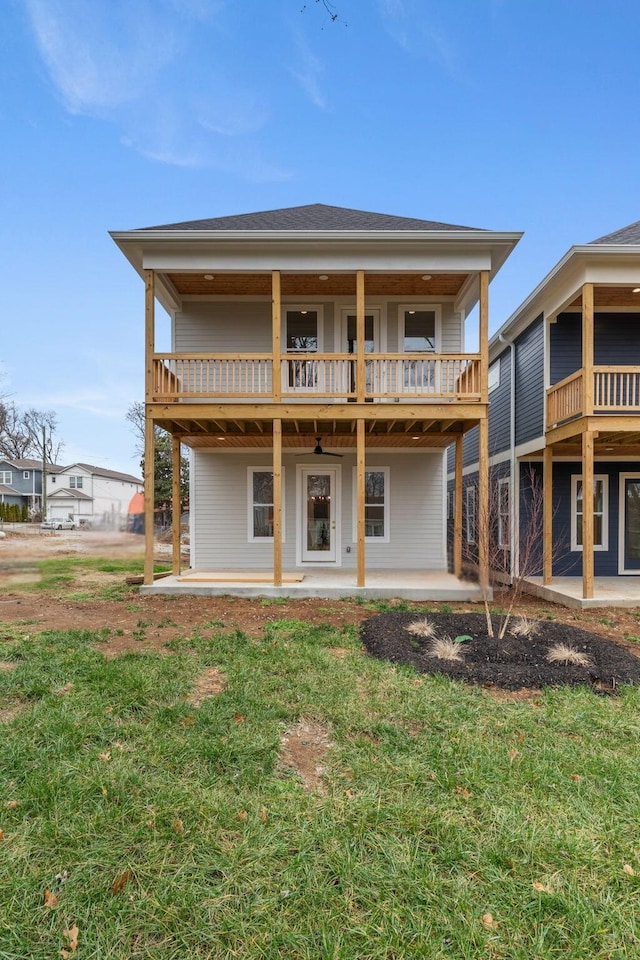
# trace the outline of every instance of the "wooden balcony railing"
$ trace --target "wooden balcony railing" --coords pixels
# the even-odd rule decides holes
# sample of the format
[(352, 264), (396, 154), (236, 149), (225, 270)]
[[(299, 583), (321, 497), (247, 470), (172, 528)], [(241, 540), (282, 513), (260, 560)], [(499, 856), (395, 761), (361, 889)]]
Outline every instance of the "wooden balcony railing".
[(580, 370), (556, 384), (547, 390), (547, 426), (551, 427), (586, 413), (602, 414), (623, 413), (640, 414), (640, 366), (595, 366), (593, 370), (593, 411), (585, 411), (584, 406), (584, 383), (583, 370)]
[[(270, 354), (155, 354), (153, 360), (152, 400), (172, 402), (190, 399), (274, 400), (273, 359)], [(481, 397), (479, 354), (367, 354), (365, 360), (365, 398), (379, 401), (408, 400), (414, 401), (453, 400), (479, 401)], [(357, 400), (357, 357), (352, 354), (288, 354), (280, 359), (279, 396), (288, 401), (293, 398), (341, 400)]]

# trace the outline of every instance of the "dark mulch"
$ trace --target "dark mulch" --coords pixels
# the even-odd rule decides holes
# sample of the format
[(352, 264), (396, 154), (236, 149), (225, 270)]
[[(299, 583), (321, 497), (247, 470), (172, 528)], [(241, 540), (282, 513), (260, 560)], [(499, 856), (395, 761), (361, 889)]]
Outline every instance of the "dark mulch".
[[(385, 613), (364, 621), (361, 626), (361, 635), (365, 648), (374, 657), (412, 666), (421, 673), (440, 674), (469, 683), (498, 687), (509, 690), (538, 689), (548, 686), (586, 684), (599, 693), (614, 692), (619, 684), (640, 683), (640, 658), (613, 641), (561, 622), (535, 621), (536, 631), (531, 637), (519, 637), (507, 632), (502, 640), (496, 639), (500, 623), (494, 621), (496, 637), (488, 637), (485, 617), (481, 614), (444, 614), (436, 613), (418, 616), (415, 611)], [(464, 662), (438, 659), (427, 654), (433, 641), (412, 634), (406, 629), (410, 624), (427, 619), (436, 628), (437, 636), (453, 639), (461, 635), (469, 635), (472, 639), (462, 644)], [(593, 666), (586, 667), (559, 663), (549, 663), (546, 658), (549, 648), (559, 642), (589, 655)]]

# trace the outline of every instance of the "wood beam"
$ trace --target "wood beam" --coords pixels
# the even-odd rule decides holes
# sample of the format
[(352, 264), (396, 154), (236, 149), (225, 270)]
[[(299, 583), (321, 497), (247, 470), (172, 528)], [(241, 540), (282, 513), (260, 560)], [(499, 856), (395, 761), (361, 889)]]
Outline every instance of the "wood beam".
[(172, 571), (174, 575), (180, 575), (181, 571), (181, 482), (180, 460), (181, 446), (179, 438), (173, 437), (172, 442)]
[(459, 579), (462, 575), (462, 541), (463, 519), (462, 515), (463, 507), (463, 436), (456, 437), (455, 452), (454, 495), (454, 526), (453, 549), (453, 573)]
[(489, 337), (489, 301), (488, 297), (489, 279), (489, 272), (484, 270), (479, 272), (479, 350), (481, 358), (481, 380), (480, 391), (482, 403), (488, 403), (488, 397)]
[(365, 586), (365, 505), (365, 422), (362, 418), (357, 421), (357, 453), (356, 457), (357, 483), (357, 587)]
[(144, 481), (144, 504), (145, 538), (144, 573), (143, 581), (145, 585), (153, 584), (154, 562), (154, 511), (155, 489), (155, 436), (153, 419), (148, 414), (145, 418), (145, 458)]
[[(318, 423), (330, 421), (355, 421), (360, 418), (370, 421), (408, 420), (415, 426), (420, 424), (427, 409), (429, 414), (435, 421), (450, 418), (453, 404), (447, 402), (424, 405), (416, 402), (395, 404), (380, 403), (354, 404), (340, 403), (280, 404), (276, 407), (273, 403), (201, 403), (181, 402), (180, 404), (170, 403), (151, 403), (149, 409), (156, 422), (172, 421), (177, 417), (183, 420), (216, 421), (240, 421), (260, 419), (269, 422), (276, 418), (286, 421), (307, 421), (313, 424), (314, 432), (318, 433)], [(456, 421), (467, 421), (474, 427), (486, 414), (486, 406), (474, 402), (464, 403), (455, 402)], [(636, 417), (636, 431), (639, 426)]]
[(594, 449), (593, 436), (591, 432), (584, 432), (582, 439), (582, 499), (583, 503), (582, 526), (583, 595), (583, 599), (593, 598), (594, 581), (594, 499), (593, 495), (594, 477), (594, 464), (593, 457)]
[(273, 270), (271, 278), (272, 296), (272, 395), (274, 403), (279, 403), (281, 399), (282, 382), (281, 377), (282, 362), (281, 357), (281, 276), (279, 271)]
[(273, 421), (273, 508), (274, 512), (273, 533), (273, 559), (274, 587), (282, 587), (282, 421), (277, 419)]
[(545, 446), (543, 453), (543, 585), (551, 584), (553, 576), (553, 452), (552, 446)]
[(365, 296), (364, 271), (359, 269), (356, 273), (356, 394), (358, 403), (364, 403), (366, 391), (365, 342)]
[(583, 377), (583, 416), (589, 416), (593, 414), (594, 396), (594, 374), (593, 370), (594, 360), (594, 289), (592, 283), (585, 283), (582, 288), (582, 355)]
[(148, 403), (153, 395), (153, 356), (155, 352), (155, 278), (154, 271), (146, 269), (144, 273), (145, 287), (145, 399)]

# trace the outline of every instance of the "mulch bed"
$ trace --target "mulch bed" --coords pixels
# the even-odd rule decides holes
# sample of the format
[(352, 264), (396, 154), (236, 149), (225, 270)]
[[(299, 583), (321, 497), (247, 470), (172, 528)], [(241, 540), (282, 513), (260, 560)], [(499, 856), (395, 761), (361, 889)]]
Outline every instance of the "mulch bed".
[[(613, 693), (620, 684), (640, 683), (640, 658), (613, 641), (561, 622), (535, 621), (535, 632), (528, 637), (516, 636), (507, 631), (503, 639), (498, 641), (499, 619), (494, 620), (494, 637), (488, 637), (485, 617), (481, 614), (429, 614), (417, 617), (415, 612), (391, 612), (369, 618), (361, 624), (361, 637), (367, 651), (377, 658), (413, 666), (418, 672), (443, 675), (469, 683), (512, 690), (537, 689), (549, 686), (586, 684), (599, 693)], [(407, 626), (426, 619), (435, 627), (437, 637), (454, 639), (464, 634), (472, 638), (461, 644), (464, 661), (438, 659), (428, 654), (433, 641), (408, 632)], [(587, 667), (547, 661), (546, 656), (550, 648), (560, 642), (588, 655), (593, 664)]]

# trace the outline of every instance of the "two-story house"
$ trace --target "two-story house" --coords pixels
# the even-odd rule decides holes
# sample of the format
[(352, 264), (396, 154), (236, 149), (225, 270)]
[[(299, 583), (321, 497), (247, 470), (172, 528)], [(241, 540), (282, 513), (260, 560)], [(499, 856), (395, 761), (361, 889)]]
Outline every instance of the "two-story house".
[[(494, 505), (498, 515), (493, 530), (510, 559), (512, 571), (519, 567), (532, 475), (543, 492), (543, 508), (539, 526), (539, 562), (525, 571), (530, 587), (543, 596), (573, 605), (634, 604), (640, 602), (640, 317), (640, 221), (585, 245), (573, 246), (497, 332), (489, 344), (489, 448)], [(473, 501), (478, 475), (478, 439), (476, 430), (465, 437), (463, 457), (465, 500)], [(453, 458), (449, 455), (450, 485), (453, 489)]]
[[(29, 517), (40, 514), (42, 493), (42, 461), (35, 460), (28, 458), (12, 459), (0, 459), (0, 502), (15, 505), (19, 507), (26, 505)], [(56, 474), (61, 468), (54, 464), (47, 464), (47, 474)]]
[(76, 463), (57, 470), (52, 476), (47, 473), (47, 515), (53, 519), (73, 519), (77, 525), (90, 525), (112, 530), (125, 529), (129, 504), (133, 495), (142, 490), (143, 481), (135, 476), (84, 463)]
[[(146, 283), (146, 463), (153, 462), (154, 425), (173, 436), (174, 504), (178, 504), (180, 443), (191, 449), (190, 572), (180, 572), (179, 523), (174, 521), (173, 575), (153, 585), (153, 481), (148, 475), (145, 485), (146, 541), (145, 588), (159, 591), (292, 593), (323, 596), (348, 592), (433, 598), (478, 596), (474, 585), (460, 582), (462, 472), (458, 472), (454, 575), (446, 573), (446, 448), (477, 425), (481, 458), (487, 459), (488, 288), (521, 235), (317, 204), (115, 233), (113, 239)], [(167, 311), (172, 326), (169, 352), (156, 350), (156, 302)], [(466, 348), (464, 322), (476, 307), (478, 347)], [(480, 543), (480, 571), (487, 571), (486, 544)]]

